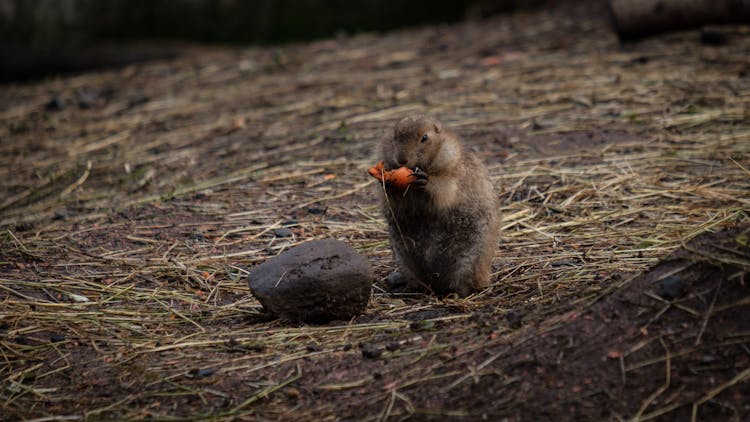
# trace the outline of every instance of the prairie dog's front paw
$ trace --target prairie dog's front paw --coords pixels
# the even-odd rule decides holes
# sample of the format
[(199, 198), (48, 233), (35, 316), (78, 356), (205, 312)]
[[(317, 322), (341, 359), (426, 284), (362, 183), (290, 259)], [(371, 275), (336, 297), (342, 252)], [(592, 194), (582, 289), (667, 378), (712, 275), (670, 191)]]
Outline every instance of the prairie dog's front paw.
[(426, 186), (428, 181), (428, 177), (426, 173), (418, 167), (414, 171), (411, 176), (412, 180), (409, 184), (415, 189), (420, 190), (424, 190)]

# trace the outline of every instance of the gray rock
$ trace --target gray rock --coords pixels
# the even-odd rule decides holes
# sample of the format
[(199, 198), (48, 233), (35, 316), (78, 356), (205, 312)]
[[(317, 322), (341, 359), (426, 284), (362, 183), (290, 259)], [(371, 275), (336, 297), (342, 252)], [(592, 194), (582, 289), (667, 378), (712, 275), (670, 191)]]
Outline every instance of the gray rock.
[(334, 240), (316, 240), (304, 243), (254, 268), (249, 275), (249, 286), (252, 293), (269, 313), (291, 321), (322, 323), (334, 320), (347, 320), (363, 311), (368, 303), (375, 277), (369, 262), (349, 246), (342, 242)]

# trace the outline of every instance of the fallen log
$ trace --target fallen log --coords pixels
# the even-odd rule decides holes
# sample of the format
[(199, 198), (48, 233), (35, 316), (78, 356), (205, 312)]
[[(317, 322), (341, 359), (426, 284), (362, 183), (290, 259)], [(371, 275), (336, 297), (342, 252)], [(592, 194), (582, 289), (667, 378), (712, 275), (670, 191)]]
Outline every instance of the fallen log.
[(710, 24), (720, 24), (750, 22), (750, 0), (610, 0), (609, 4), (613, 24), (621, 40), (628, 40), (640, 38), (648, 35), (675, 30), (695, 28)]

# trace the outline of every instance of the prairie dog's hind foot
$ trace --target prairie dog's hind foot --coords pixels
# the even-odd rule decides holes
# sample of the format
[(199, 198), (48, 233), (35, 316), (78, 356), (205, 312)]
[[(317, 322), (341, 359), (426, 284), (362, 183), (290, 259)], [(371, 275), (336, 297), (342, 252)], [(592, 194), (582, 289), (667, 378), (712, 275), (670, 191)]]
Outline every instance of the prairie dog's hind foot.
[(385, 286), (389, 292), (398, 294), (413, 293), (434, 294), (435, 292), (427, 285), (401, 271), (393, 271), (385, 277), (384, 282)]
[(406, 279), (401, 272), (397, 271), (393, 271), (385, 277), (384, 282), (385, 286), (389, 292), (399, 293), (403, 293), (408, 285), (408, 283)]

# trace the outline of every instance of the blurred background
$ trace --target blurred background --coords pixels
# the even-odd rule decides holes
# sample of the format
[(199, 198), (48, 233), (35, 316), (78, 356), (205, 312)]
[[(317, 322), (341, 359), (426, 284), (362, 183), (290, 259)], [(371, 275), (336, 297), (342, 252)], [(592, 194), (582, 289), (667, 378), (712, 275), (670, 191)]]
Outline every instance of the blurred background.
[(41, 78), (61, 73), (116, 66), (152, 59), (178, 56), (183, 43), (210, 43), (226, 45), (250, 45), (283, 43), (404, 27), (472, 19), (482, 19), (494, 14), (522, 9), (529, 9), (558, 4), (565, 0), (414, 0), (407, 2), (395, 0), (363, 0), (355, 2), (340, 0), (31, 0), (0, 0), (0, 81), (20, 81)]

